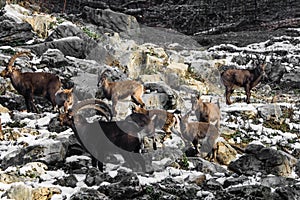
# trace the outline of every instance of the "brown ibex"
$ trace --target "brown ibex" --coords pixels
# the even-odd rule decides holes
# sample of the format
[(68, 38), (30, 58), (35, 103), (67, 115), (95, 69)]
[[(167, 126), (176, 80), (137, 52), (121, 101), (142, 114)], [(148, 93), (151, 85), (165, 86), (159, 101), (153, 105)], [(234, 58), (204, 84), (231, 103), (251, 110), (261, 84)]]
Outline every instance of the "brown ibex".
[(142, 106), (140, 107), (144, 107), (145, 105), (142, 99), (142, 96), (144, 92), (144, 88), (143, 85), (133, 80), (127, 80), (115, 82), (110, 82), (105, 75), (105, 72), (109, 70), (105, 70), (100, 76), (100, 77), (99, 81), (97, 85), (98, 87), (102, 87), (103, 93), (104, 96), (101, 98), (105, 98), (112, 101), (112, 105), (113, 115), (114, 117), (116, 114), (116, 105), (118, 101), (118, 100), (128, 98), (126, 97), (131, 96), (132, 101), (136, 104)]
[[(198, 147), (200, 140), (202, 140), (202, 142), (200, 152), (200, 156), (204, 158), (205, 157), (209, 154), (216, 148), (216, 144), (217, 140), (219, 137), (219, 132), (217, 128), (213, 125), (209, 123), (205, 122), (189, 122), (188, 119), (190, 115), (191, 111), (188, 112), (188, 113), (180, 118), (180, 129), (182, 136), (183, 139), (188, 141), (189, 142), (191, 141), (194, 147), (197, 154), (199, 154)], [(214, 157), (215, 159), (215, 154)]]
[(104, 121), (100, 120), (89, 123), (82, 117), (75, 114), (86, 108), (93, 108), (97, 110), (108, 120), (112, 118), (112, 114), (106, 104), (100, 100), (91, 99), (87, 100), (84, 100), (73, 106), (72, 110), (67, 113), (60, 114), (59, 118), (62, 124), (71, 127), (74, 133), (84, 148), (96, 158), (99, 162), (98, 168), (103, 172), (103, 161), (106, 155), (110, 153), (120, 153), (131, 167), (136, 167), (139, 163), (144, 171), (145, 169), (145, 162), (140, 153), (142, 144), (138, 136), (139, 133), (145, 130), (148, 131), (147, 126), (150, 122), (151, 119), (146, 115), (138, 113), (131, 114), (131, 120), (113, 121)]
[(160, 129), (164, 131), (166, 133), (166, 137), (165, 135), (164, 140), (171, 137), (171, 129), (178, 123), (177, 116), (181, 112), (178, 110), (176, 110), (173, 112), (172, 113), (165, 110), (158, 109), (154, 109), (148, 110), (147, 109), (136, 106), (135, 106), (132, 108), (132, 112), (135, 113), (142, 113), (150, 117), (152, 119), (151, 123), (152, 121), (154, 128)]
[(258, 65), (253, 69), (228, 69), (222, 72), (221, 73), (221, 80), (225, 87), (226, 104), (229, 105), (231, 104), (230, 97), (236, 87), (242, 87), (245, 89), (246, 95), (247, 96), (246, 101), (248, 104), (250, 103), (251, 89), (255, 87), (261, 80), (264, 75), (265, 65), (265, 58), (262, 62), (258, 57)]
[(8, 66), (1, 72), (1, 76), (5, 78), (10, 78), (11, 82), (13, 86), (25, 99), (26, 106), (28, 110), (33, 112), (37, 112), (37, 109), (33, 102), (33, 96), (40, 96), (44, 97), (52, 103), (53, 109), (56, 105), (55, 98), (55, 94), (61, 87), (61, 83), (59, 77), (53, 74), (44, 72), (25, 72), (23, 73), (14, 66), (15, 59), (21, 56), (26, 56), (31, 54), (28, 52), (19, 52), (14, 55), (10, 60)]
[(55, 97), (56, 107), (59, 111), (62, 106), (64, 108), (64, 112), (68, 112), (69, 108), (70, 110), (74, 103), (74, 101), (73, 88), (69, 89), (61, 89), (56, 92), (55, 95)]
[(213, 103), (209, 102), (203, 102), (199, 95), (195, 96), (192, 96), (191, 99), (192, 106), (192, 110), (194, 110), (196, 117), (199, 122), (207, 122), (213, 124), (219, 129), (220, 125), (220, 111), (219, 106)]

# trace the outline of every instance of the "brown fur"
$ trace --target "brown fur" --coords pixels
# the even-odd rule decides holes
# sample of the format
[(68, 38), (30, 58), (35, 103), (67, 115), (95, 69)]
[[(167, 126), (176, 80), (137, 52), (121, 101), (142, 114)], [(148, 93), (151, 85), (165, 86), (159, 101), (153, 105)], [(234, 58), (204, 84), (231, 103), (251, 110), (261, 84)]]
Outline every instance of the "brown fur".
[(135, 113), (142, 113), (150, 117), (152, 120), (154, 128), (157, 128), (162, 130), (166, 133), (166, 137), (165, 135), (164, 140), (171, 137), (171, 128), (172, 128), (178, 123), (175, 115), (176, 110), (174, 113), (167, 112), (166, 110), (157, 109), (147, 110), (147, 109), (136, 106), (134, 106), (132, 110), (134, 114)]
[(210, 152), (216, 148), (216, 144), (217, 140), (219, 137), (219, 132), (217, 128), (213, 125), (209, 123), (205, 122), (189, 122), (188, 120), (190, 113), (190, 112), (180, 118), (180, 127), (181, 133), (183, 138), (188, 141), (192, 141), (192, 143), (195, 149), (197, 154), (199, 153), (198, 148), (199, 141), (202, 140), (202, 143), (200, 151), (201, 157), (206, 157)]
[(216, 128), (219, 128), (220, 124), (220, 110), (218, 106), (216, 104), (208, 102), (203, 102), (199, 95), (198, 97), (193, 97), (191, 98), (192, 106), (192, 110), (194, 110), (196, 117), (199, 122), (206, 122), (210, 123), (215, 124)]
[(116, 115), (116, 111), (115, 107), (118, 101), (118, 100), (127, 98), (129, 95), (134, 102), (142, 107), (146, 106), (145, 105), (142, 99), (142, 96), (144, 92), (144, 88), (143, 85), (133, 80), (128, 80), (116, 82), (111, 82), (107, 80), (107, 77), (103, 76), (104, 72), (103, 72), (101, 76), (101, 78), (97, 86), (101, 86), (103, 90), (104, 96), (104, 98), (108, 98), (107, 99), (112, 101), (113, 114), (114, 116)]
[(67, 112), (73, 105), (74, 101), (73, 88), (69, 89), (62, 89), (58, 90), (55, 94), (55, 101), (58, 109), (60, 109), (62, 107), (64, 108), (64, 112)]
[(25, 98), (25, 102), (28, 110), (33, 112), (37, 112), (37, 108), (35, 106), (33, 102), (33, 96), (40, 96), (44, 97), (51, 102), (54, 108), (56, 104), (55, 99), (55, 94), (61, 87), (61, 83), (59, 77), (55, 75), (50, 73), (40, 72), (27, 72), (23, 73), (18, 70), (13, 64), (17, 57), (31, 54), (28, 52), (19, 52), (12, 57), (9, 62), (8, 66), (1, 72), (1, 76), (5, 78), (10, 78), (11, 82), (14, 87), (18, 92), (20, 94)]
[(263, 60), (263, 63), (261, 63), (253, 69), (228, 69), (225, 71), (221, 73), (221, 80), (225, 87), (226, 104), (229, 105), (231, 104), (230, 97), (236, 87), (242, 87), (245, 89), (246, 95), (247, 96), (246, 101), (248, 104), (250, 103), (251, 89), (255, 87), (261, 80), (264, 74), (264, 71), (265, 63)]

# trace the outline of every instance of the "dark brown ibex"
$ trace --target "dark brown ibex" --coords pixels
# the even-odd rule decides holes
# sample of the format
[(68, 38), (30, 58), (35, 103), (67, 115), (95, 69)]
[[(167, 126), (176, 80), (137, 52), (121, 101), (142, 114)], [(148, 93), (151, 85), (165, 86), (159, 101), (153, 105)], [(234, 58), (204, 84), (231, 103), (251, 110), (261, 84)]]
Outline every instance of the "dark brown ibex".
[[(209, 123), (205, 122), (189, 122), (188, 119), (190, 115), (191, 111), (185, 115), (180, 118), (180, 128), (182, 136), (182, 138), (190, 142), (191, 141), (195, 149), (197, 154), (200, 153), (200, 156), (204, 158), (205, 157), (209, 154), (216, 148), (216, 144), (217, 140), (219, 137), (219, 132), (217, 128), (213, 125)], [(200, 141), (201, 139), (202, 141), (200, 152), (198, 150), (198, 145)], [(215, 159), (215, 154), (214, 157)]]
[(105, 75), (106, 71), (108, 71), (109, 70), (105, 70), (100, 76), (99, 82), (97, 83), (98, 87), (102, 87), (103, 93), (103, 98), (105, 98), (112, 101), (113, 116), (117, 115), (116, 114), (116, 108), (115, 108), (118, 101), (118, 100), (128, 98), (126, 97), (131, 96), (131, 98), (135, 104), (139, 105), (142, 107), (146, 106), (145, 105), (142, 99), (142, 96), (144, 92), (144, 88), (143, 85), (133, 80), (127, 80), (115, 82), (110, 82)]
[(26, 56), (31, 54), (28, 52), (19, 52), (14, 55), (10, 60), (8, 66), (1, 72), (1, 76), (5, 78), (10, 78), (11, 82), (13, 86), (18, 92), (20, 94), (25, 98), (25, 102), (28, 110), (33, 112), (37, 112), (37, 109), (33, 102), (33, 96), (40, 96), (44, 97), (52, 103), (53, 109), (56, 105), (55, 98), (55, 94), (61, 87), (61, 83), (59, 77), (55, 75), (50, 73), (40, 72), (25, 72), (23, 73), (14, 66), (15, 59), (21, 56)]
[(135, 168), (139, 163), (144, 171), (145, 169), (145, 162), (140, 153), (142, 144), (138, 136), (139, 133), (145, 130), (148, 131), (147, 126), (151, 120), (147, 115), (135, 113), (131, 115), (130, 120), (114, 121), (103, 121), (101, 120), (89, 123), (83, 118), (75, 114), (86, 108), (93, 108), (99, 111), (101, 115), (105, 116), (106, 119), (111, 119), (112, 115), (108, 110), (110, 110), (106, 104), (102, 100), (88, 99), (90, 100), (85, 100), (73, 106), (72, 110), (67, 113), (60, 114), (60, 118), (61, 124), (71, 127), (76, 136), (84, 148), (94, 156), (99, 162), (98, 168), (103, 171), (103, 164), (102, 162), (107, 154), (112, 153), (120, 153), (131, 167)]
[(264, 75), (265, 62), (265, 58), (261, 63), (261, 61), (258, 57), (258, 65), (253, 69), (228, 69), (222, 72), (221, 73), (221, 80), (225, 87), (226, 104), (229, 105), (231, 104), (230, 97), (236, 87), (242, 87), (245, 89), (246, 95), (247, 96), (246, 101), (248, 104), (250, 103), (251, 89), (255, 87), (261, 80)]
[(191, 97), (192, 109), (195, 113), (196, 117), (199, 122), (207, 122), (215, 125), (218, 130), (220, 126), (220, 111), (219, 106), (213, 103), (209, 102), (203, 102), (199, 95), (195, 96), (193, 96)]

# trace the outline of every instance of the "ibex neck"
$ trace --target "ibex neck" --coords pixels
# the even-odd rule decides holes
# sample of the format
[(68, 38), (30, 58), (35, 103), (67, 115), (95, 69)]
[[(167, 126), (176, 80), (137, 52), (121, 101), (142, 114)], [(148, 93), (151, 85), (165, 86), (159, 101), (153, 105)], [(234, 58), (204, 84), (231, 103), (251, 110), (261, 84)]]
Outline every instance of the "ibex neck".
[(12, 84), (14, 87), (18, 87), (21, 83), (21, 72), (20, 72), (16, 70), (17, 71), (13, 71), (10, 76), (10, 81), (11, 79)]

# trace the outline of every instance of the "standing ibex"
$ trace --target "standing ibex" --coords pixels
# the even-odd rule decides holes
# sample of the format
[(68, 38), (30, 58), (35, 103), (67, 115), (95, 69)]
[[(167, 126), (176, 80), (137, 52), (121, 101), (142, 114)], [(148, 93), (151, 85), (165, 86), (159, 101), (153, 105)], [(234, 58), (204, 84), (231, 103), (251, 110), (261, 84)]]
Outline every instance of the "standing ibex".
[(194, 110), (196, 117), (199, 122), (206, 122), (210, 123), (215, 124), (216, 128), (220, 129), (219, 128), (220, 124), (220, 110), (218, 106), (216, 104), (208, 102), (203, 102), (199, 95), (195, 96), (192, 96), (191, 99), (192, 106), (192, 110)]
[(264, 74), (265, 62), (265, 58), (262, 62), (257, 56), (258, 61), (258, 65), (253, 69), (228, 69), (222, 72), (221, 73), (221, 80), (224, 85), (226, 89), (225, 92), (226, 100), (226, 104), (229, 105), (231, 104), (230, 97), (236, 87), (244, 87), (247, 96), (246, 101), (248, 104), (250, 103), (251, 89), (255, 87), (261, 80)]
[(17, 57), (30, 55), (30, 52), (20, 52), (11, 57), (8, 66), (1, 72), (1, 76), (5, 78), (10, 78), (11, 82), (13, 86), (18, 92), (20, 94), (25, 98), (25, 102), (28, 110), (33, 112), (37, 112), (37, 109), (33, 102), (33, 96), (40, 96), (44, 97), (52, 103), (53, 109), (56, 105), (55, 98), (55, 94), (61, 87), (61, 83), (59, 77), (55, 75), (50, 73), (40, 72), (25, 72), (23, 73), (14, 66), (14, 62)]
[(142, 131), (148, 131), (146, 126), (150, 123), (150, 119), (147, 115), (141, 114), (132, 114), (130, 118), (132, 120), (112, 121), (103, 121), (101, 120), (89, 123), (83, 118), (75, 114), (86, 108), (93, 108), (99, 111), (101, 115), (105, 116), (107, 120), (111, 119), (112, 115), (107, 105), (100, 100), (88, 99), (89, 100), (84, 100), (73, 106), (72, 110), (67, 113), (60, 114), (59, 118), (62, 124), (71, 127), (74, 133), (84, 148), (94, 156), (98, 160), (100, 165), (98, 165), (101, 171), (103, 171), (103, 164), (102, 162), (107, 154), (112, 153), (120, 153), (131, 167), (136, 167), (139, 163), (144, 171), (145, 169), (145, 162), (143, 158), (139, 153), (142, 145), (138, 135)]
[(162, 130), (166, 133), (166, 137), (165, 135), (164, 140), (171, 137), (171, 129), (178, 123), (177, 116), (181, 112), (178, 110), (176, 110), (173, 112), (172, 113), (165, 110), (158, 109), (154, 109), (148, 110), (147, 109), (136, 106), (135, 106), (132, 108), (132, 112), (135, 113), (142, 113), (148, 116), (152, 119), (151, 123), (153, 123), (154, 127)]
[[(205, 122), (189, 122), (188, 119), (190, 115), (191, 111), (188, 112), (188, 113), (180, 118), (180, 128), (182, 136), (182, 138), (190, 142), (191, 141), (195, 149), (197, 154), (199, 153), (198, 149), (198, 145), (201, 139), (202, 141), (200, 152), (201, 157), (205, 157), (209, 154), (216, 148), (216, 144), (217, 140), (219, 137), (219, 132), (217, 128), (213, 125), (209, 123)], [(214, 157), (215, 159), (215, 154)]]
[(118, 100), (127, 98), (129, 95), (134, 102), (142, 107), (146, 106), (145, 105), (142, 99), (142, 96), (144, 92), (144, 88), (143, 85), (133, 80), (127, 80), (115, 82), (110, 82), (105, 75), (105, 72), (109, 70), (105, 70), (100, 76), (100, 78), (98, 83), (98, 87), (102, 87), (103, 93), (103, 98), (105, 98), (112, 101), (113, 116), (117, 115), (116, 114), (116, 105), (118, 101)]

